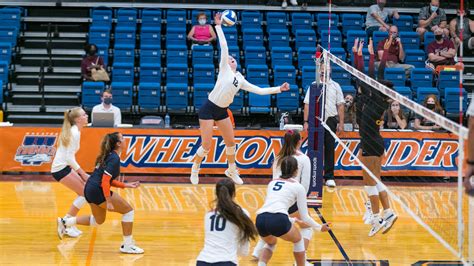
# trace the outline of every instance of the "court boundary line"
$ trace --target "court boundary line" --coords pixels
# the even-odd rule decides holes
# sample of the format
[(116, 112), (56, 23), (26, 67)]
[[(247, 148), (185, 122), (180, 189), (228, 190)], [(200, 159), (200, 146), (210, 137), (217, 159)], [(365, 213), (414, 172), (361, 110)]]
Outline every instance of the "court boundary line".
[(93, 227), (91, 238), (89, 243), (88, 252), (85, 265), (88, 266), (92, 265), (91, 264), (92, 258), (93, 256), (95, 243), (97, 231), (97, 227)]

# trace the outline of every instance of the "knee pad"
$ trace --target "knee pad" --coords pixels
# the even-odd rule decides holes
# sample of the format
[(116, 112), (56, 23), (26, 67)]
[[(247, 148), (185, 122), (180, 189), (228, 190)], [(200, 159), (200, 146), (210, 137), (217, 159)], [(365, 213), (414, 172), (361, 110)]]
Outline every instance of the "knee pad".
[(225, 148), (227, 156), (228, 155), (234, 155), (236, 150), (235, 144), (234, 146), (226, 146)]
[(90, 226), (96, 226), (99, 224), (97, 224), (95, 219), (93, 215), (91, 215), (90, 218)]
[(200, 157), (205, 157), (209, 152), (209, 150), (205, 150), (201, 145), (198, 149), (196, 154)]
[(304, 239), (311, 240), (313, 235), (313, 229), (311, 228), (302, 228), (301, 230), (301, 234), (303, 238)]
[(273, 252), (275, 250), (276, 246), (276, 244), (268, 245), (270, 244), (265, 243), (264, 247), (262, 247), (268, 249)]
[(134, 220), (134, 210), (132, 210), (122, 215), (122, 222), (133, 222)]
[(380, 193), (379, 192), (377, 188), (377, 186), (364, 186), (365, 189), (369, 196), (369, 197), (372, 196), (376, 196)]
[(294, 246), (293, 251), (296, 252), (303, 252), (305, 251), (304, 240), (302, 237), (301, 240), (295, 243), (294, 242)]
[(73, 201), (73, 205), (78, 209), (80, 209), (86, 204), (86, 200), (85, 197), (81, 196), (79, 196)]
[(379, 193), (382, 192), (386, 191), (386, 186), (382, 183), (377, 183), (376, 187)]

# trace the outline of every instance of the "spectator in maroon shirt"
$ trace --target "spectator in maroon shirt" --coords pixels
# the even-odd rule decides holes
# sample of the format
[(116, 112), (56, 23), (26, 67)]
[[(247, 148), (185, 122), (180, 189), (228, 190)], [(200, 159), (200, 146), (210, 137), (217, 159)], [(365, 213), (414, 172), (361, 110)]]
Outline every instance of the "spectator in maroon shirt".
[(428, 55), (428, 59), (429, 63), (431, 63), (433, 68), (439, 65), (455, 65), (455, 61), (454, 59), (456, 52), (453, 42), (445, 37), (442, 29), (435, 29), (435, 41), (429, 44), (427, 49)]
[(105, 67), (103, 59), (103, 58), (97, 55), (98, 47), (94, 44), (88, 44), (90, 45), (86, 45), (85, 49), (86, 55), (83, 59), (81, 63), (81, 71), (83, 79), (87, 81), (94, 81), (91, 76), (91, 70), (95, 68), (96, 69), (100, 69), (100, 67), (106, 68)]
[[(388, 50), (387, 60), (386, 64), (386, 68), (404, 68), (407, 78), (409, 77), (411, 70), (414, 66), (409, 64), (405, 64), (401, 63), (405, 58), (405, 52), (401, 41), (398, 35), (398, 27), (393, 25), (389, 29), (389, 33), (392, 37), (392, 42)], [(384, 53), (384, 44), (388, 41), (388, 37), (378, 43), (377, 48), (377, 54), (379, 61), (383, 57)], [(375, 62), (375, 67), (378, 68), (380, 61)]]

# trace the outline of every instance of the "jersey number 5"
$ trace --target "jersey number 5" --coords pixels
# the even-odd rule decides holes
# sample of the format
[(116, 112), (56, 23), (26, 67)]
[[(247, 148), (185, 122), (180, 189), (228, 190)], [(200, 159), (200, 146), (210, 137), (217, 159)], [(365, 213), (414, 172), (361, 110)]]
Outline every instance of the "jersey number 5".
[(276, 182), (273, 188), (273, 191), (277, 191), (281, 190), (284, 183), (285, 182)]
[(220, 215), (215, 215), (215, 214), (210, 217), (211, 221), (211, 226), (210, 231), (215, 231), (213, 230), (219, 231), (223, 231), (225, 228), (226, 223), (226, 219), (224, 217)]

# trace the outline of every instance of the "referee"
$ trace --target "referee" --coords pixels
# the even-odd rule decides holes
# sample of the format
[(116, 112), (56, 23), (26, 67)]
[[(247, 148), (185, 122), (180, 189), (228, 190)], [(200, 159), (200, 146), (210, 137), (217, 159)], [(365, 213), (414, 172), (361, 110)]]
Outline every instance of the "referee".
[(467, 111), (467, 115), (470, 117), (468, 121), (469, 125), (468, 145), (468, 153), (467, 166), (465, 176), (465, 192), (471, 196), (474, 196), (474, 99), (471, 99), (471, 102)]
[[(345, 102), (342, 90), (339, 84), (330, 78), (325, 91), (325, 106), (324, 119), (326, 123), (333, 132), (340, 133), (344, 131), (344, 110)], [(324, 138), (324, 177), (326, 181), (326, 185), (329, 187), (335, 187), (336, 185), (334, 178), (334, 162), (335, 140), (329, 132), (325, 131)], [(304, 100), (304, 130), (308, 130), (309, 102), (309, 93), (310, 89), (308, 87)], [(321, 82), (324, 83), (324, 77), (321, 77)]]

